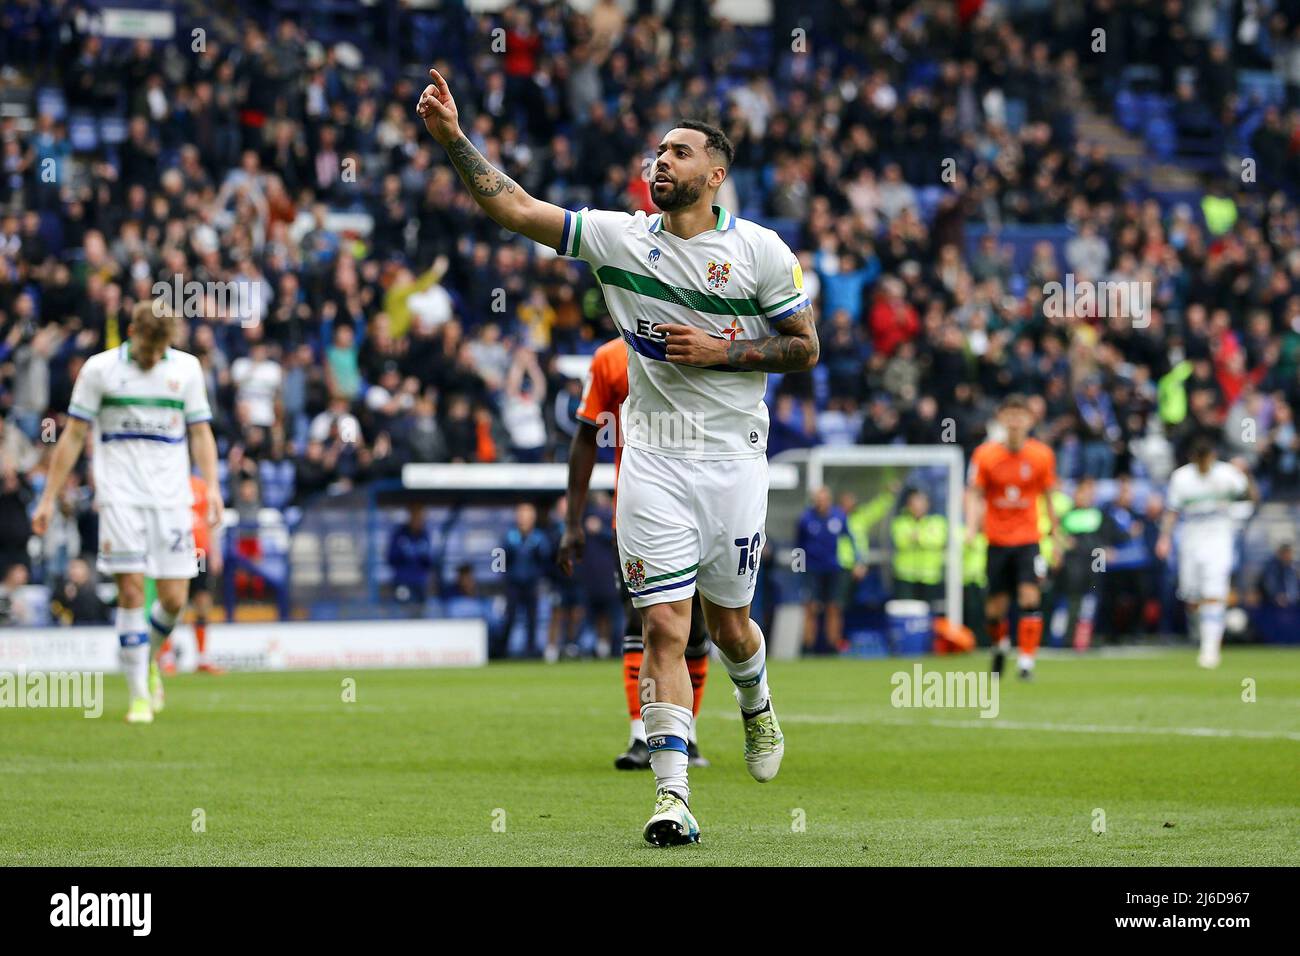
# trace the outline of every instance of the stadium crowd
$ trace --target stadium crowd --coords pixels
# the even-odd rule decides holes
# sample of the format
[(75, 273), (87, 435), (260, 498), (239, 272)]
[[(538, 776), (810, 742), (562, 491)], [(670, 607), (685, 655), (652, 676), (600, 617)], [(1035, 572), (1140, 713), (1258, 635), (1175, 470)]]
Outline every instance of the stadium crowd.
[[(1074, 112), (1088, 99), (1106, 113), (1116, 64), (1153, 60), (1170, 91), (1218, 119), (1234, 109), (1233, 65), (1277, 60), (1291, 100), (1255, 133), (1261, 166), (1279, 181), (1300, 182), (1300, 11), (1285, 3), (1240, 5), (1257, 30), (1227, 46), (1204, 27), (1206, 3), (1087, 1), (1067, 23), (1006, 20), (968, 5), (908, 2), (780, 4), (767, 38), (709, 16), (706, 3), (674, 2), (667, 17), (601, 0), (585, 15), (562, 4), (515, 3), (500, 17), (475, 17), (450, 4), (438, 28), (460, 40), (428, 52), (456, 89), (465, 129), (485, 155), (531, 192), (563, 206), (653, 210), (644, 171), (657, 139), (683, 115), (719, 122), (737, 147), (725, 205), (777, 228), (798, 252), (821, 320), (822, 365), (811, 375), (772, 376), (770, 453), (817, 444), (949, 441), (974, 448), (999, 397), (1031, 394), (1064, 478), (1166, 478), (1193, 431), (1209, 427), (1274, 490), (1300, 483), (1300, 211), (1282, 189), (1209, 176), (1202, 203), (1167, 207), (1139, 196), (1103, 146), (1077, 138)], [(130, 306), (176, 276), (240, 291), (238, 309), (213, 292), (183, 325), (180, 342), (204, 364), (232, 504), (281, 506), (395, 474), (406, 461), (563, 461), (582, 384), (560, 373), (558, 356), (590, 352), (616, 333), (588, 267), (504, 233), (479, 212), (413, 112), (425, 65), (408, 46), (399, 72), (374, 69), (353, 44), (316, 42), (292, 19), (205, 17), (205, 42), (108, 41), (85, 31), (80, 4), (31, 0), (0, 11), (0, 85), (28, 91), (29, 115), (0, 114), (0, 571), (31, 563), (22, 524), (79, 367), (89, 354), (121, 343)], [(1069, 274), (1081, 281), (1145, 282), (1153, 298), (1144, 315), (1052, 310), (1046, 288)], [(83, 470), (34, 570), (60, 576), (75, 557), (93, 552), (94, 520)], [(996, 234), (1016, 225), (1070, 226), (1068, 243), (1042, 242), (1021, 265)], [(77, 115), (121, 115), (121, 132), (77, 137)], [(1090, 55), (1090, 28), (1105, 22), (1113, 52)], [(421, 36), (420, 12), (403, 10), (403, 36)], [(971, 248), (968, 230), (988, 229)]]

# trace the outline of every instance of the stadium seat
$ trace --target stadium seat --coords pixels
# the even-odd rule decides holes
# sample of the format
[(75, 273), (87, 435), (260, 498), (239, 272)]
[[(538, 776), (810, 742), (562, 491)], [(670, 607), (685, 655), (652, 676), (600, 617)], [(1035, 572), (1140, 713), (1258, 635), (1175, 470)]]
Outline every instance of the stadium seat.
[(115, 146), (125, 142), (128, 137), (128, 124), (125, 116), (104, 116), (99, 119), (99, 130), (101, 142), (111, 146)]
[(1236, 75), (1239, 95), (1246, 103), (1264, 106), (1283, 106), (1286, 101), (1286, 89), (1281, 77), (1269, 70), (1238, 70)]
[(1115, 115), (1120, 126), (1128, 132), (1137, 133), (1143, 125), (1141, 106), (1137, 96), (1126, 88), (1118, 92), (1115, 98)]
[(918, 207), (918, 214), (925, 223), (932, 223), (938, 207), (950, 190), (943, 186), (930, 185), (919, 188), (916, 192)]
[(322, 555), (320, 538), (312, 532), (301, 531), (292, 535), (290, 542), (290, 559), (294, 585), (316, 586), (323, 583)]
[(91, 152), (97, 149), (99, 145), (99, 127), (94, 117), (83, 114), (77, 114), (70, 117), (68, 121), (69, 140), (74, 150), (81, 152)]
[(47, 116), (56, 122), (61, 122), (66, 118), (67, 112), (66, 98), (62, 90), (57, 87), (40, 87), (36, 93), (36, 109), (38, 115)]
[(263, 502), (270, 508), (283, 509), (293, 499), (295, 467), (291, 460), (286, 459), (276, 462), (265, 460), (259, 462), (259, 480)]
[(326, 566), (326, 579), (329, 585), (339, 587), (347, 587), (357, 585), (364, 580), (361, 570), (361, 563), (353, 536), (346, 532), (331, 532), (325, 536), (324, 551)]

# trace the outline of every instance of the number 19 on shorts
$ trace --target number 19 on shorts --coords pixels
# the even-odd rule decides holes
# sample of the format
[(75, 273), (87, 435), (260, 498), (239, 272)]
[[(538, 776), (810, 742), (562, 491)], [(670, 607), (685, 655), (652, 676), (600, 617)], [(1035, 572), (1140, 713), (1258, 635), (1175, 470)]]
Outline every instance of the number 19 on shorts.
[(751, 538), (739, 537), (733, 540), (734, 545), (738, 548), (739, 554), (737, 576), (742, 576), (747, 573), (753, 573), (757, 570), (761, 548), (761, 532), (755, 532)]

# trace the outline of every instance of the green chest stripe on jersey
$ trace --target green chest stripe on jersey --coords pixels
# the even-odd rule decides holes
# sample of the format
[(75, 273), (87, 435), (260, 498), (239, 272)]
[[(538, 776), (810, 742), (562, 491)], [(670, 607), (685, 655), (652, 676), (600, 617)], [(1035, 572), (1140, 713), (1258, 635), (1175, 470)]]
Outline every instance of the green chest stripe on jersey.
[(753, 316), (761, 315), (764, 311), (753, 298), (727, 298), (665, 283), (653, 277), (608, 266), (601, 266), (597, 271), (597, 276), (602, 283), (700, 312), (720, 315)]
[(104, 396), (101, 403), (102, 407), (117, 406), (139, 406), (169, 408), (180, 410), (184, 408), (184, 400), (160, 397), (110, 396)]
[(1192, 505), (1196, 505), (1225, 502), (1234, 503), (1242, 498), (1234, 493), (1227, 492), (1222, 493), (1211, 493), (1188, 498), (1181, 502), (1179, 507), (1184, 508)]

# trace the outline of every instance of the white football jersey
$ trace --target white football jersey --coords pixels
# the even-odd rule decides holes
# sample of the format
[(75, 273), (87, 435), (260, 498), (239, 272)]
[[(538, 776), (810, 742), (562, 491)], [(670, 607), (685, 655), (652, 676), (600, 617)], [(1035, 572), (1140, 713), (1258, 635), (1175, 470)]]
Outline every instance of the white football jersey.
[(665, 337), (654, 330), (658, 324), (686, 324), (731, 341), (766, 337), (776, 334), (770, 325), (808, 306), (801, 269), (794, 255), (775, 232), (732, 215), (718, 206), (715, 228), (686, 240), (664, 231), (662, 215), (588, 210), (566, 213), (560, 252), (589, 262), (601, 284), (607, 305), (629, 347), (628, 396), (620, 411), (625, 444), (672, 457), (707, 459), (748, 458), (765, 454), (767, 444), (766, 373), (727, 366), (700, 368), (669, 363), (666, 358)]
[(1176, 469), (1171, 476), (1166, 506), (1179, 513), (1181, 521), (1180, 548), (1220, 550), (1232, 553), (1234, 523), (1232, 515), (1232, 505), (1247, 495), (1250, 486), (1246, 477), (1236, 466), (1216, 460), (1207, 473), (1202, 474), (1193, 462)]
[(74, 385), (68, 415), (93, 423), (95, 444), (93, 466), (97, 504), (159, 508), (192, 507), (190, 480), (191, 465), (187, 442), (187, 426), (212, 420), (203, 373), (197, 357), (171, 348), (147, 372), (130, 360), (130, 342), (126, 342), (117, 348), (96, 354), (85, 362)]

